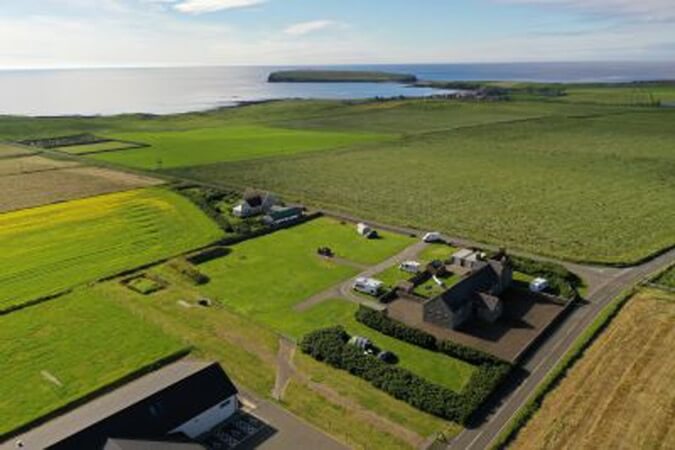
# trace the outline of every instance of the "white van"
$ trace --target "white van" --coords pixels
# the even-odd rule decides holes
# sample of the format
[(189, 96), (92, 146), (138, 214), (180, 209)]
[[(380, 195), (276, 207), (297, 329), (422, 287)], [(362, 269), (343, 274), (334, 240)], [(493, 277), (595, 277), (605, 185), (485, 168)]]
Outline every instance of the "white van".
[(404, 261), (399, 265), (399, 269), (402, 271), (415, 274), (420, 272), (421, 268), (421, 264), (419, 262), (415, 261)]
[(537, 293), (542, 292), (548, 288), (549, 287), (549, 283), (547, 279), (543, 278), (535, 278), (535, 279), (531, 281), (529, 288), (531, 292), (533, 292)]
[(423, 241), (427, 243), (431, 243), (442, 242), (443, 240), (441, 233), (437, 232), (429, 232), (424, 235), (423, 240)]
[(361, 277), (356, 279), (353, 285), (353, 289), (358, 292), (374, 296), (378, 296), (384, 285), (384, 283), (378, 280), (370, 278)]

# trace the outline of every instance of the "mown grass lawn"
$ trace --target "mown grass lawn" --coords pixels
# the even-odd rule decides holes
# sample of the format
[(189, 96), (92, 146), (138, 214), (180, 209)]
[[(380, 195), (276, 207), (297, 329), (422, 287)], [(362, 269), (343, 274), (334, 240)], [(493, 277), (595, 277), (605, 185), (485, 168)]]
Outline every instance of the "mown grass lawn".
[(123, 307), (104, 298), (94, 289), (81, 289), (59, 299), (9, 314), (0, 317), (0, 425), (0, 436), (140, 369), (187, 347), (180, 339), (170, 337), (129, 312)]
[(287, 156), (304, 152), (313, 152), (344, 147), (359, 143), (378, 141), (390, 138), (386, 134), (297, 130), (255, 125), (199, 129), (184, 131), (142, 132), (122, 134), (114, 134), (114, 138), (147, 144), (151, 147), (131, 149), (91, 155), (93, 159), (144, 169), (170, 168), (200, 165), (212, 163), (256, 159), (275, 156)]
[(216, 182), (223, 179), (243, 185), (271, 189), (303, 202), (359, 215), (367, 219), (433, 229), (502, 246), (566, 259), (607, 263), (631, 263), (675, 243), (675, 156), (673, 152), (675, 111), (655, 110), (597, 117), (553, 118), (506, 124), (490, 125), (422, 136), (412, 136), (398, 143), (377, 144), (366, 149), (309, 155), (281, 161), (214, 165), (176, 171), (180, 175)]
[(229, 255), (201, 265), (200, 269), (213, 280), (204, 289), (226, 306), (268, 325), (275, 329), (280, 329), (286, 319), (281, 315), (290, 311), (294, 305), (357, 274), (359, 270), (353, 267), (342, 265), (318, 256), (317, 249), (327, 245), (339, 256), (361, 264), (375, 264), (401, 251), (413, 242), (411, 238), (390, 233), (381, 233), (382, 239), (366, 240), (357, 234), (354, 224), (343, 224), (332, 219), (322, 218), (233, 246)]
[(77, 285), (206, 245), (222, 236), (220, 229), (196, 207), (179, 195), (163, 189), (147, 189), (107, 195), (8, 213), (0, 215), (0, 265), (4, 268), (0, 272), (0, 309), (7, 309), (34, 299), (56, 293)]

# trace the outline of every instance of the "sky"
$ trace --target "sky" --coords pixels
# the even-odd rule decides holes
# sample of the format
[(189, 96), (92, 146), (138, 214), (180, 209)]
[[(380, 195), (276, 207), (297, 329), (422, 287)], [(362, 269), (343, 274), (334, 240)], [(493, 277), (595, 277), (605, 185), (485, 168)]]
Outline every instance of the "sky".
[(29, 68), (168, 66), (203, 65), (271, 65), (502, 62), (576, 61), (675, 61), (675, 0), (74, 0), (0, 0), (0, 69)]

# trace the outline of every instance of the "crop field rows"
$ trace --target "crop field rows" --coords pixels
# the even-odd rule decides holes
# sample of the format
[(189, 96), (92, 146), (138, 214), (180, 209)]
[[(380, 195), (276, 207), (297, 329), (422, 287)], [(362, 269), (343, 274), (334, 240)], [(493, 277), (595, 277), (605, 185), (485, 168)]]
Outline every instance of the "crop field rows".
[(0, 160), (0, 171), (5, 171), (5, 175), (0, 176), (0, 213), (28, 208), (104, 194), (158, 185), (164, 182), (154, 178), (100, 168), (73, 165), (69, 162), (47, 160), (39, 157), (30, 157), (7, 160)]
[(207, 165), (169, 171), (188, 178), (269, 189), (287, 195), (294, 200), (358, 215), (372, 220), (439, 229), (450, 234), (536, 253), (576, 260), (610, 263), (633, 262), (674, 244), (675, 228), (675, 155), (672, 151), (673, 129), (667, 125), (675, 116), (674, 112), (661, 111), (588, 118), (554, 118), (506, 124), (499, 124), (408, 138), (396, 143), (374, 144), (362, 149), (311, 154), (284, 159)]
[(76, 285), (186, 251), (212, 242), (222, 235), (221, 230), (185, 199), (168, 191), (150, 189), (107, 195), (0, 215), (0, 240), (3, 250), (0, 261), (4, 268), (0, 276), (0, 310), (7, 310), (32, 300), (59, 292)]
[(654, 449), (667, 449), (675, 447), (675, 377), (675, 359), (671, 357), (675, 341), (675, 295), (651, 289), (639, 292), (625, 307), (556, 388), (545, 399), (541, 408), (519, 434), (510, 449), (595, 449), (599, 448)]

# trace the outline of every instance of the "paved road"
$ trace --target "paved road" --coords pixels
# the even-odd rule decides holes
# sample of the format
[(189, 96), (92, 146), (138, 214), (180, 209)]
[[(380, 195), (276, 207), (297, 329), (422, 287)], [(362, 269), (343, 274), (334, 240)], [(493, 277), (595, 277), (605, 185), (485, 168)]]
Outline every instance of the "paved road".
[(476, 450), (489, 448), (490, 444), (499, 434), (518, 410), (527, 400), (543, 379), (570, 348), (576, 340), (590, 325), (602, 310), (606, 306), (623, 291), (645, 277), (658, 271), (675, 262), (675, 249), (639, 266), (607, 272), (607, 279), (599, 285), (594, 286), (588, 294), (588, 303), (573, 310), (567, 318), (524, 364), (526, 375), (524, 379), (512, 380), (512, 390), (488, 415), (483, 422), (475, 428), (465, 430), (448, 445), (448, 449), (457, 449)]

